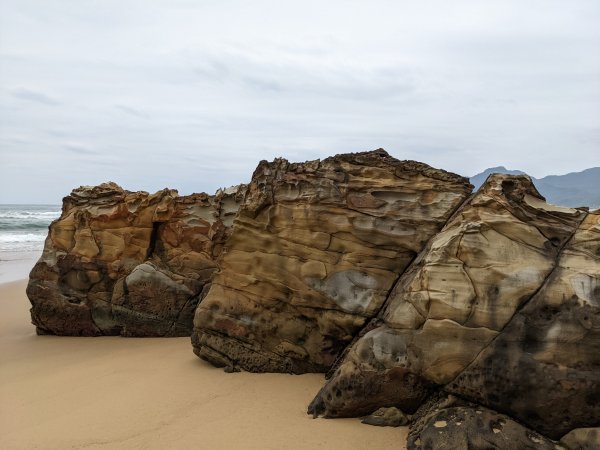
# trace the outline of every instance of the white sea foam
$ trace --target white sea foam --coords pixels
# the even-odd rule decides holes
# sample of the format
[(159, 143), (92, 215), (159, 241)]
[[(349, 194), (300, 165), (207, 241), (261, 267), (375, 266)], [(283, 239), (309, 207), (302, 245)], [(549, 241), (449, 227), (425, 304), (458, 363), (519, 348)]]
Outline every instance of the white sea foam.
[(42, 234), (38, 233), (29, 233), (25, 234), (0, 234), (0, 243), (15, 243), (38, 242), (43, 242), (46, 237), (46, 233)]
[(32, 212), (7, 210), (9, 211), (0, 211), (0, 219), (4, 219), (6, 218), (10, 219), (39, 220), (53, 220), (60, 216), (61, 210), (43, 211), (34, 211)]
[(44, 241), (48, 233), (48, 226), (52, 221), (60, 216), (60, 206), (56, 205), (0, 205), (0, 254), (0, 260), (8, 252), (23, 252), (42, 251)]

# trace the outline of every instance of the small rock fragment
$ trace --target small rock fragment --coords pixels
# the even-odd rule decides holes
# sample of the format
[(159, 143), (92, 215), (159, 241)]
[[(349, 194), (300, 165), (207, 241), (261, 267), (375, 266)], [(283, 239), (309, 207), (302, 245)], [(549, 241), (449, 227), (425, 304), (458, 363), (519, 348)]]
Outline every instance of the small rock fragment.
[(380, 408), (379, 408), (379, 409), (370, 415), (363, 418), (361, 423), (377, 426), (397, 427), (406, 425), (410, 423), (410, 415), (405, 414), (396, 407)]

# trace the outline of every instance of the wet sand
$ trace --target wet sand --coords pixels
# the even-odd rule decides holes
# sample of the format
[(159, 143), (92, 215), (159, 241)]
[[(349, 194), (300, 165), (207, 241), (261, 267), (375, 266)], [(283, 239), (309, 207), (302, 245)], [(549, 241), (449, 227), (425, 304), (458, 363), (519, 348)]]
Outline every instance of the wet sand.
[(20, 280), (28, 277), (29, 273), (41, 255), (41, 249), (38, 251), (0, 251), (0, 286), (5, 283)]
[(363, 425), (357, 419), (315, 420), (306, 415), (306, 407), (322, 384), (323, 376), (318, 374), (296, 376), (277, 374), (226, 373), (201, 361), (192, 353), (189, 338), (84, 338), (36, 336), (30, 321), (24, 281), (0, 284), (0, 447), (10, 449), (336, 449), (403, 449), (405, 444), (407, 428), (380, 428)]

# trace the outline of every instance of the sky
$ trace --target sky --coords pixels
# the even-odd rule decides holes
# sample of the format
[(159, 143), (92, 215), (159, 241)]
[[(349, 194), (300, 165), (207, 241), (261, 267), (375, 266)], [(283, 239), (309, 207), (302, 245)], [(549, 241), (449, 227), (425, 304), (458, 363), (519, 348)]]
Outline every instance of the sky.
[(566, 173), (600, 165), (600, 2), (594, 0), (353, 1), (115, 0), (0, 0), (0, 203), (57, 203), (75, 187), (112, 180), (131, 190), (178, 189), (182, 195), (248, 182), (258, 161), (282, 156), (292, 161), (304, 161), (342, 153), (384, 148), (397, 159), (414, 159), (467, 176), (498, 165), (522, 170), (536, 177)]

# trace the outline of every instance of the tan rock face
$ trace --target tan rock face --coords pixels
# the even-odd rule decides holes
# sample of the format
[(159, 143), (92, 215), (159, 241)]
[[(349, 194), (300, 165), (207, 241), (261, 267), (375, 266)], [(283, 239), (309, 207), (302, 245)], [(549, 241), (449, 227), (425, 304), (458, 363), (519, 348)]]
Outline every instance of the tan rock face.
[[(369, 326), (369, 330), (350, 348), (344, 360), (310, 406), (311, 413), (328, 417), (365, 415), (380, 407), (396, 406), (410, 413), (419, 406), (434, 386), (443, 386), (462, 376), (464, 389), (455, 388), (462, 394), (469, 392), (475, 401), (507, 411), (506, 392), (518, 379), (495, 378), (493, 371), (500, 373), (519, 363), (513, 359), (498, 362), (498, 367), (484, 369), (485, 373), (478, 372), (479, 381), (476, 386), (465, 370), (497, 343), (508, 327), (532, 297), (539, 297), (540, 291), (554, 275), (560, 253), (586, 215), (583, 211), (547, 206), (526, 176), (493, 175), (477, 194), (460, 209), (439, 234), (432, 239), (425, 250), (398, 282), (376, 321)], [(572, 276), (585, 278), (592, 287), (594, 275), (586, 273), (591, 269), (574, 268)], [(498, 391), (498, 403), (491, 402), (484, 396), (487, 389)], [(556, 365), (561, 351), (552, 357), (547, 351), (546, 356)], [(594, 357), (587, 355), (583, 359), (593, 367), (596, 363)], [(585, 287), (584, 297), (592, 295), (593, 288)], [(484, 392), (479, 397), (474, 393), (478, 388)], [(528, 365), (523, 365), (518, 371), (527, 370)], [(542, 354), (536, 353), (532, 358), (537, 359)], [(586, 351), (593, 351), (594, 343)], [(527, 379), (526, 372), (519, 375)], [(567, 283), (574, 284), (560, 276)]]
[(573, 430), (566, 435), (562, 437), (560, 443), (564, 445), (566, 448), (575, 450), (597, 450), (600, 446), (600, 426), (595, 428), (581, 428)]
[(62, 216), (52, 223), (42, 256), (31, 273), (27, 292), (32, 304), (32, 319), (39, 333), (66, 335), (100, 335), (165, 336), (190, 334), (193, 313), (200, 293), (216, 269), (215, 261), (229, 232), (229, 226), (243, 197), (244, 188), (228, 192), (222, 191), (213, 196), (198, 194), (181, 197), (173, 190), (164, 190), (152, 195), (145, 192), (127, 192), (112, 182), (93, 187), (80, 187), (64, 199)]
[(470, 193), (471, 188), (466, 179), (416, 162), (395, 160), (382, 150), (340, 156), (293, 165), (283, 159), (260, 163), (253, 176), (245, 202), (241, 208), (210, 290), (196, 311), (192, 341), (197, 355), (217, 365), (254, 371), (301, 372), (326, 371), (367, 320), (377, 314), (397, 278)]
[(588, 214), (564, 248), (553, 271), (541, 288), (511, 319), (496, 338), (480, 352), (477, 357), (445, 388), (472, 400), (504, 411), (531, 427), (553, 438), (557, 439), (574, 428), (599, 426), (600, 420), (600, 211)]

